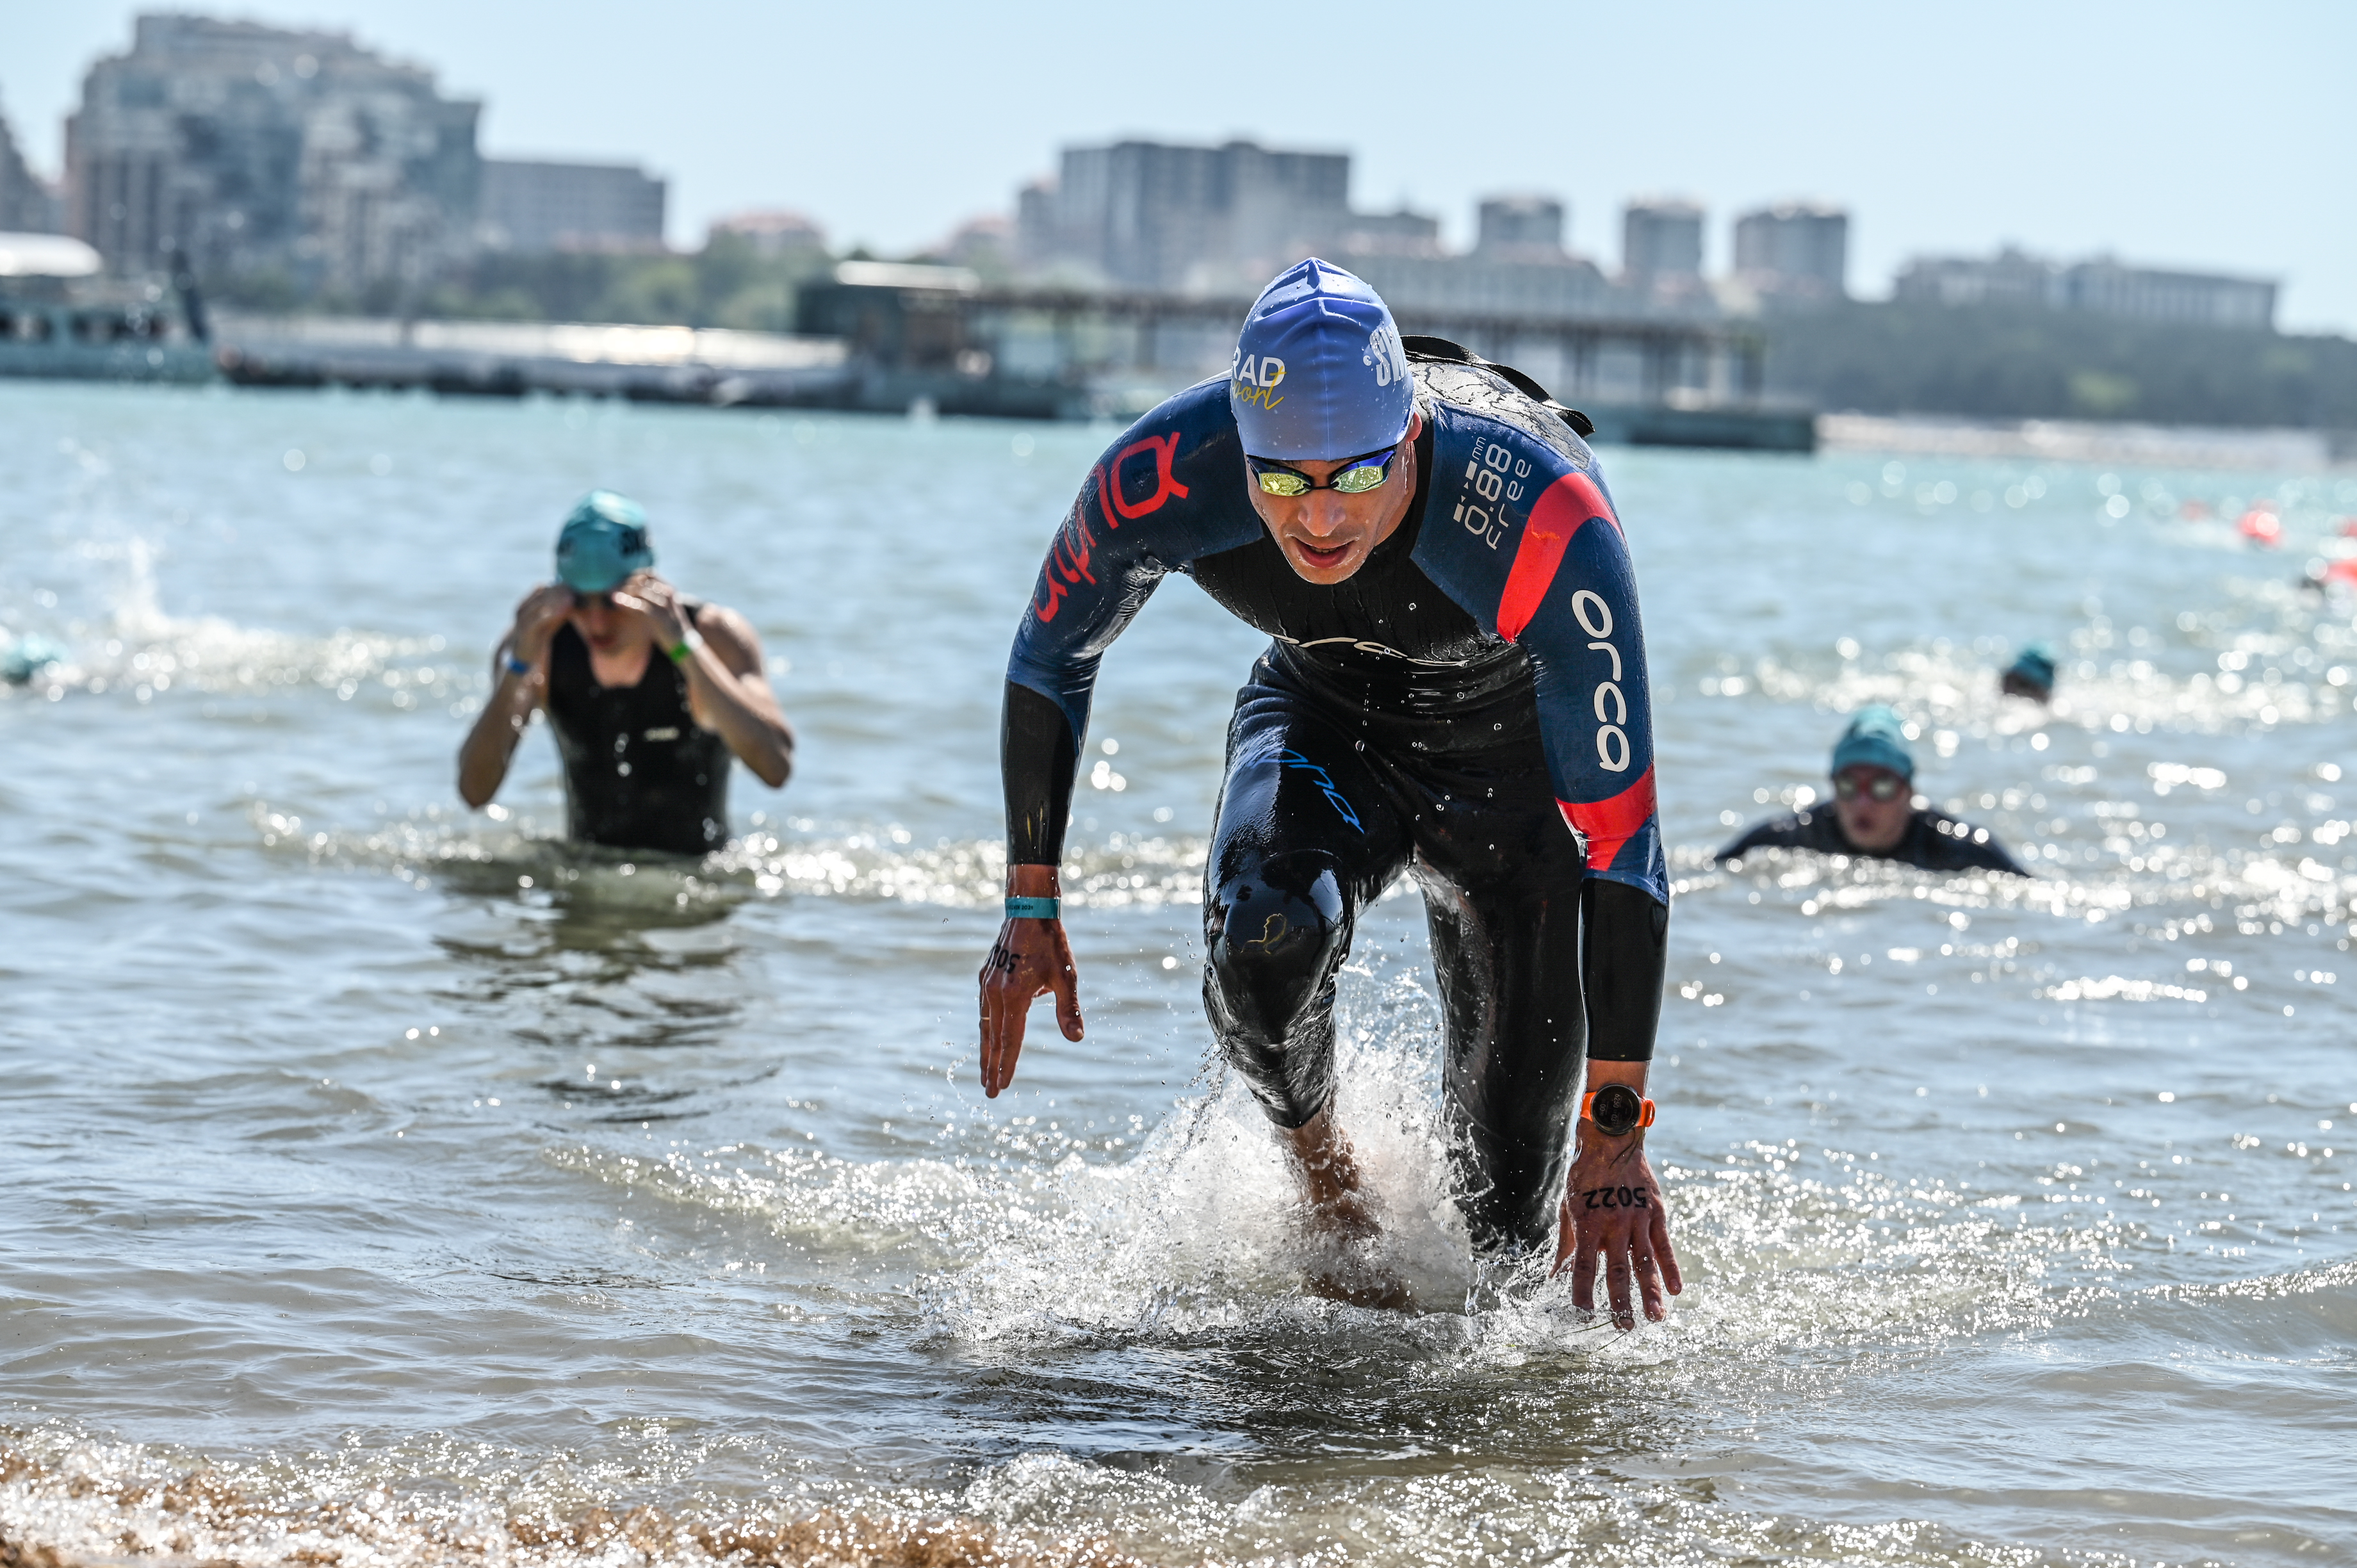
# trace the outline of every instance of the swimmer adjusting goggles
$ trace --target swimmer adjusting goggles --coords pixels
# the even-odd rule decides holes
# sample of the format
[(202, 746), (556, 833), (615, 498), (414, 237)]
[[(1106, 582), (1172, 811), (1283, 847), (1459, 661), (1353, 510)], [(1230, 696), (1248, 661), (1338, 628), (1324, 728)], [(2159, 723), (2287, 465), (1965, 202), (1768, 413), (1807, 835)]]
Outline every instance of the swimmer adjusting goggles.
[(1593, 1122), (1606, 1135), (1621, 1136), (1654, 1122), (1656, 1104), (1625, 1084), (1611, 1084), (1583, 1095), (1580, 1116)]
[(1363, 494), (1387, 482), (1401, 448), (1395, 444), (1390, 447), (1344, 459), (1341, 466), (1329, 480), (1320, 484), (1297, 469), (1276, 461), (1246, 456), (1245, 462), (1261, 491), (1275, 498), (1296, 499), (1321, 489), (1349, 495)]

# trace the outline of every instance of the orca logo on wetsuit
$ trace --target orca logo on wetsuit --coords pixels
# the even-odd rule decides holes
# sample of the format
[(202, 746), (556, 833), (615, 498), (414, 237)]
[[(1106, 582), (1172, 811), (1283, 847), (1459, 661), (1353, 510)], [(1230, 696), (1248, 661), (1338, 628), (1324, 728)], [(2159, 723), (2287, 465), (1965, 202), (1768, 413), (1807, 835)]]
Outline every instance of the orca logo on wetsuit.
[(1596, 686), (1591, 703), (1599, 728), (1595, 740), (1600, 766), (1611, 772), (1625, 772), (1631, 765), (1631, 749), (1625, 729), (1630, 707), (1621, 687), (1622, 663), (1619, 650), (1609, 639), (1615, 626), (1609, 607), (1600, 596), (1584, 587), (1574, 594), (1571, 601), (1574, 617), (1593, 639), (1587, 645), (1590, 650), (1601, 650), (1610, 658), (1612, 676)]
[(1288, 770), (1307, 772), (1311, 776), (1320, 791), (1336, 811), (1354, 829), (1363, 833), (1365, 830), (1355, 811), (1335, 785), (1327, 770), (1297, 752), (1287, 749), (1280, 753), (1282, 765)]

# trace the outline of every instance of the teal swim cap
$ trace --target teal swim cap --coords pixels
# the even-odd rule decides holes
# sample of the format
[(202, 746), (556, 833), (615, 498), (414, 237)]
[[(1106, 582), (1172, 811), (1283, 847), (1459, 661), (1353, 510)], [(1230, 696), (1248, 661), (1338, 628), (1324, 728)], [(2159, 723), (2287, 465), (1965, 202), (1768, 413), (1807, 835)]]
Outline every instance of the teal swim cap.
[(2040, 688), (2050, 692), (2056, 683), (2057, 663), (2050, 645), (2041, 640), (2026, 645), (2007, 671)]
[(1911, 782), (1915, 764), (1907, 744), (1903, 721), (1889, 705), (1876, 703), (1858, 710), (1833, 750), (1831, 772), (1836, 776), (1848, 767), (1862, 764), (1883, 768)]
[(565, 519), (555, 548), (558, 579), (576, 592), (589, 594), (610, 593), (636, 573), (655, 564), (645, 512), (638, 504), (614, 492), (599, 489), (587, 494)]

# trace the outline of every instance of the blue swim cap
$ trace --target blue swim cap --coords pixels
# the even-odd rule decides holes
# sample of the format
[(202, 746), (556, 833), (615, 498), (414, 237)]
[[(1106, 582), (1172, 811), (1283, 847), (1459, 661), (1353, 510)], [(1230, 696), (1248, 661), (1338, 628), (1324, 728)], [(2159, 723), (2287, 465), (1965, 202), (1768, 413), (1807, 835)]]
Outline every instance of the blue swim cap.
[(2056, 683), (2057, 665), (2050, 646), (2041, 640), (2025, 646), (2007, 671), (2044, 690), (2050, 691)]
[(611, 592), (636, 572), (651, 567), (655, 562), (644, 511), (636, 502), (602, 489), (587, 494), (565, 520), (555, 549), (558, 579), (576, 592), (593, 594)]
[(1287, 270), (1267, 286), (1246, 317), (1229, 374), (1230, 399), (1246, 454), (1282, 461), (1330, 460), (1377, 451), (1401, 441), (1414, 411), (1414, 392), (1398, 329), (1383, 301), (1362, 279), (1312, 257)]
[(1883, 768), (1911, 782), (1915, 764), (1907, 745), (1903, 721), (1889, 705), (1876, 703), (1858, 710), (1833, 750), (1831, 772), (1836, 776), (1848, 767), (1862, 764)]

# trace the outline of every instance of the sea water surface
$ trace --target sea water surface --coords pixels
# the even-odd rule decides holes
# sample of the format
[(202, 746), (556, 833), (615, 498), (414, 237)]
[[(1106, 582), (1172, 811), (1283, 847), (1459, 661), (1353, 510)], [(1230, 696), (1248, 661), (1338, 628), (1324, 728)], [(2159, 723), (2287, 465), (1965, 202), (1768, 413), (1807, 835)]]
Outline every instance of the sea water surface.
[[(1039, 1016), (1013, 1092), (989, 1102), (974, 1084), (974, 973), (997, 922), (996, 717), (1006, 648), (1051, 526), (1109, 431), (640, 406), (0, 385), (0, 626), (59, 644), (66, 660), (0, 701), (0, 1539), (77, 1557), (316, 1564), (1076, 1561), (1453, 1563), (2320, 1562), (2357, 1557), (2356, 843), (2357, 607), (2296, 585), (2357, 506), (2357, 477), (1605, 451), (1641, 579), (1676, 900), (1652, 1137), (1689, 1282), (1668, 1323), (1624, 1335), (1572, 1309), (1565, 1283), (1476, 1269), (1443, 1187), (1432, 983), (1415, 899), (1378, 906), (1345, 977), (1342, 1117), (1363, 1151), (1416, 1312), (1362, 1311), (1308, 1292), (1291, 1194), (1262, 1118), (1211, 1057), (1199, 996), (1199, 885), (1228, 710), (1257, 639), (1174, 579), (1106, 660), (1066, 878), (1089, 1036), (1072, 1046)], [(736, 774), (732, 848), (699, 865), (567, 846), (552, 746), (533, 733), (493, 812), (456, 801), (452, 761), (514, 601), (546, 574), (556, 520), (596, 484), (644, 501), (668, 575), (752, 619), (802, 746), (784, 792)], [(2033, 880), (1770, 856), (1716, 870), (1713, 846), (1812, 789), (1844, 712), (1879, 698), (1920, 725), (1924, 791), (2015, 845)], [(1996, 670), (2032, 636), (2062, 652), (2053, 709), (1996, 695)], [(2251, 550), (2230, 521), (2262, 497), (2283, 517), (2286, 549)]]

